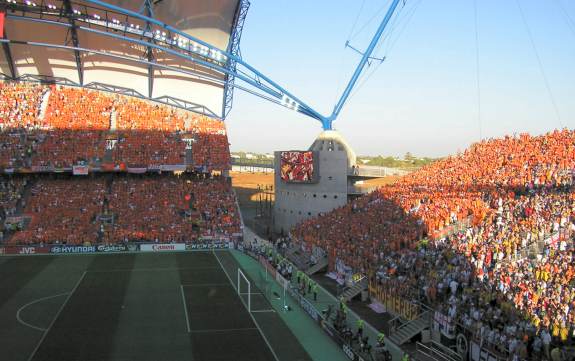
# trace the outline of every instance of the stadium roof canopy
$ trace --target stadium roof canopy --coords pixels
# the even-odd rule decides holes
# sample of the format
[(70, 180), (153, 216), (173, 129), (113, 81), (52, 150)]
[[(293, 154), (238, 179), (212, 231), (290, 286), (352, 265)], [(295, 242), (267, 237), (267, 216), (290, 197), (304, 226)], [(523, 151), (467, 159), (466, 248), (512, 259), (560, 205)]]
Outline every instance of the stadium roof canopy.
[(393, 0), (385, 16), (360, 61), (331, 115), (323, 116), (312, 108), (241, 59), (239, 44), (246, 14), (250, 4), (248, 0), (109, 0), (105, 2), (101, 0), (0, 0), (0, 42), (3, 48), (0, 52), (0, 75), (7, 79), (40, 81), (67, 84), (131, 95), (172, 105), (214, 117), (224, 119), (231, 108), (234, 89), (240, 89), (320, 121), (325, 131), (332, 128), (332, 123), (337, 117), (369, 60), (371, 55), (401, 0)]
[(0, 58), (0, 71), (5, 78), (59, 83), (121, 93), (154, 100), (219, 118), (225, 118), (231, 107), (234, 76), (236, 65), (232, 57), (239, 57), (239, 43), (244, 20), (250, 2), (245, 0), (154, 0), (109, 0), (105, 2), (84, 0), (6, 0), (0, 2), (0, 9), (5, 8), (6, 13)]

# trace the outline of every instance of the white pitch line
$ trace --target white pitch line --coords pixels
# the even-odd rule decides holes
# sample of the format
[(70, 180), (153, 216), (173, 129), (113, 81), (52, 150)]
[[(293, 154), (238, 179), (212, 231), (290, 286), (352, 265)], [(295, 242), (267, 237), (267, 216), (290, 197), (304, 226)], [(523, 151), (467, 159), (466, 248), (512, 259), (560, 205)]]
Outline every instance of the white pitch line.
[(183, 284), (180, 286), (185, 287), (228, 287), (232, 286), (228, 283), (213, 283), (211, 284)]
[[(275, 359), (277, 361), (279, 361), (279, 359), (264, 333), (260, 327), (252, 313), (250, 312), (245, 304), (241, 299), (241, 296), (240, 298), (241, 302), (244, 307), (252, 319), (252, 320), (259, 331), (259, 332), (263, 338)], [(230, 284), (234, 285), (234, 284), (231, 278), (228, 274), (226, 270), (215, 252), (213, 252), (214, 257), (215, 257), (220, 265), (221, 268), (230, 282)], [(233, 287), (237, 290), (235, 286)]]
[(182, 268), (176, 267), (160, 267), (156, 268), (134, 268), (136, 269), (128, 268), (120, 268), (105, 270), (91, 270), (86, 272), (95, 273), (100, 273), (121, 272), (156, 272), (169, 271), (192, 270), (212, 270), (219, 269), (219, 267), (180, 267)]
[(259, 330), (257, 329), (259, 328), (252, 327), (250, 328), (241, 328), (221, 329), (211, 329), (195, 330), (189, 331), (192, 333), (208, 333), (227, 332), (247, 331)]
[(32, 325), (22, 320), (20, 313), (26, 308), (32, 305), (43, 301), (46, 300), (63, 296), (69, 294), (69, 292), (65, 292), (67, 293), (63, 293), (55, 295), (45, 297), (37, 299), (26, 304), (19, 308), (16, 314), (16, 319), (22, 324), (33, 329), (43, 332), (45, 332), (47, 329)]
[(190, 328), (190, 324), (189, 319), (187, 307), (185, 297), (183, 286), (184, 285), (180, 285), (180, 287), (185, 314), (186, 321), (187, 331), (189, 334), (191, 332)]
[(271, 309), (266, 309), (262, 310), (255, 310), (250, 312), (259, 313), (264, 313), (269, 312), (267, 313), (272, 313), (276, 312), (275, 310)]
[(68, 302), (71, 297), (75, 292), (83, 280), (87, 272), (85, 270), (82, 275), (79, 279), (74, 287), (60, 308), (52, 321), (42, 336), (39, 342), (28, 359), (28, 361), (32, 360), (34, 356), (49, 332), (58, 318), (60, 314)]

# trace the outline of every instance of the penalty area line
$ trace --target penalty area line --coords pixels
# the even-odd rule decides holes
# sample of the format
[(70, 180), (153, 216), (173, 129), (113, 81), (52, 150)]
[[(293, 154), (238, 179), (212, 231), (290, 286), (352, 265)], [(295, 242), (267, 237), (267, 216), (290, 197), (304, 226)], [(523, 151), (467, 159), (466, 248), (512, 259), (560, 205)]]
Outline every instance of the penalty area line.
[(183, 305), (185, 316), (186, 321), (187, 331), (189, 334), (191, 332), (187, 306), (184, 291), (184, 286), (182, 285), (180, 285), (180, 289), (182, 298)]
[[(251, 318), (254, 324), (257, 328), (260, 334), (274, 357), (275, 361), (279, 361), (278, 357), (270, 343), (265, 334), (257, 322), (254, 316), (250, 311), (239, 295), (240, 301)], [(232, 279), (229, 275), (219, 258), (214, 251), (213, 254), (230, 283), (230, 284), (234, 285)], [(235, 285), (234, 288), (237, 292), (237, 288)]]
[(254, 331), (258, 330), (257, 328), (253, 327), (249, 328), (240, 328), (220, 329), (207, 329), (193, 330), (189, 332), (192, 333), (210, 333), (227, 332), (231, 332), (250, 331)]

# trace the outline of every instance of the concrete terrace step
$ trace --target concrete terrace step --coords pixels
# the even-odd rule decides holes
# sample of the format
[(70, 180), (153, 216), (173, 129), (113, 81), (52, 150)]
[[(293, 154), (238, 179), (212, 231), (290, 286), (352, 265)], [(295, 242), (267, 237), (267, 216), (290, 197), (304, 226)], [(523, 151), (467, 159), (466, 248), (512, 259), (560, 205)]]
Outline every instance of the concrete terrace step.
[(390, 335), (390, 340), (399, 345), (401, 345), (405, 343), (425, 329), (429, 327), (427, 317), (421, 317), (417, 319), (409, 322), (403, 325)]
[(353, 286), (345, 290), (342, 295), (346, 301), (349, 301), (360, 293), (364, 290), (367, 289), (367, 283), (366, 279), (363, 280), (359, 282), (358, 282)]
[(322, 258), (314, 265), (305, 271), (306, 274), (311, 276), (312, 275), (318, 272), (328, 266), (328, 259), (326, 258)]

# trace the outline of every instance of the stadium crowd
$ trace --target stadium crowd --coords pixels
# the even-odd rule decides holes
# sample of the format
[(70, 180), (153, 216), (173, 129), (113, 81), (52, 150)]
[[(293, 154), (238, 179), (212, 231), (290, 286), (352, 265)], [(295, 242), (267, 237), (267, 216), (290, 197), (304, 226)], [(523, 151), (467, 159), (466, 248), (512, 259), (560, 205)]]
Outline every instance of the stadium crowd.
[(22, 165), (30, 150), (30, 146), (27, 137), (29, 135), (33, 136), (33, 130), (40, 127), (38, 116), (40, 103), (45, 89), (33, 86), (23, 83), (0, 82), (0, 164), (8, 168), (16, 166)]
[[(193, 242), (202, 237), (213, 237), (217, 239), (229, 239), (241, 231), (239, 215), (231, 186), (225, 178), (215, 177), (207, 179), (193, 175), (104, 175), (82, 178), (63, 175), (56, 178), (42, 177), (32, 181), (31, 192), (26, 201), (21, 215), (32, 218), (30, 222), (23, 230), (15, 232), (12, 237), (7, 239), (8, 244), (52, 244), (83, 245), (100, 243), (111, 244), (131, 241), (154, 242), (158, 243)], [(21, 197), (21, 190), (26, 179), (16, 181), (8, 180), (0, 185), (0, 199), (7, 215), (14, 214), (15, 204)]]
[[(374, 282), (389, 286), (406, 298), (423, 302), (448, 315), (451, 322), (465, 325), (481, 342), (491, 344), (495, 350), (509, 354), (510, 359), (549, 359), (551, 345), (564, 345), (575, 338), (575, 269), (573, 265), (573, 236), (575, 232), (575, 131), (562, 130), (534, 137), (525, 134), (481, 141), (460, 154), (439, 161), (334, 211), (302, 223), (292, 231), (292, 235), (306, 250), (318, 245), (329, 253), (332, 268), (339, 260), (356, 271), (371, 275)], [(462, 231), (448, 234), (449, 227), (462, 223), (469, 224)]]
[[(83, 164), (97, 167), (106, 162), (141, 167), (163, 165), (186, 164), (184, 136), (193, 140), (189, 165), (204, 169), (208, 172), (228, 169), (230, 165), (229, 146), (224, 124), (218, 120), (174, 109), (168, 106), (153, 104), (144, 100), (80, 88), (9, 82), (0, 82), (0, 168), (18, 167), (44, 169), (48, 167), (57, 168), (68, 168), (78, 164)], [(111, 150), (106, 148), (108, 139), (118, 139)]]
[(240, 223), (234, 195), (228, 182), (218, 177), (200, 180), (187, 177), (146, 176), (137, 178), (127, 177), (114, 180), (108, 197), (109, 203), (108, 212), (115, 216), (113, 227), (105, 232), (103, 242), (114, 243), (125, 241), (151, 241), (163, 243), (174, 242), (187, 242), (196, 240), (200, 237), (221, 237), (228, 238), (240, 231)]
[(11, 231), (15, 231), (17, 226), (16, 224), (7, 224), (7, 218), (16, 215), (18, 203), (22, 198), (23, 190), (27, 183), (26, 178), (0, 178), (0, 242), (4, 240), (5, 234)]

